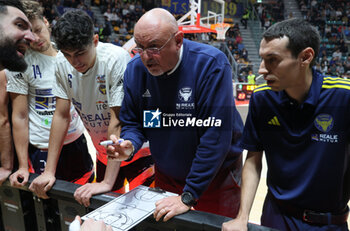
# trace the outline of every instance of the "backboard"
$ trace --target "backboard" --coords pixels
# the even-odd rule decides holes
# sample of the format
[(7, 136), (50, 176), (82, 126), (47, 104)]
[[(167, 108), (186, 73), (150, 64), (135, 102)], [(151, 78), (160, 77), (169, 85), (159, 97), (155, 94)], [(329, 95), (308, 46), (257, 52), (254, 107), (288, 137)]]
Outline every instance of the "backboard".
[(205, 33), (209, 32), (216, 33), (216, 30), (212, 28), (213, 24), (223, 23), (224, 19), (225, 7), (225, 0), (189, 0), (190, 8), (189, 12), (182, 17), (178, 21), (180, 31), (181, 29), (185, 33)]

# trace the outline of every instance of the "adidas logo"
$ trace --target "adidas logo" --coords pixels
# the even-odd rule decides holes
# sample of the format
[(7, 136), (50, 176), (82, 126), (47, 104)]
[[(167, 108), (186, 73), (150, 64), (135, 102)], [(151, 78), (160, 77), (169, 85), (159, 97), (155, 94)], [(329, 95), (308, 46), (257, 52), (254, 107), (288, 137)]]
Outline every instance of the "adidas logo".
[(146, 89), (145, 93), (141, 96), (143, 97), (151, 97), (151, 95), (148, 89)]
[(281, 126), (277, 118), (277, 116), (275, 116), (267, 123), (270, 125)]

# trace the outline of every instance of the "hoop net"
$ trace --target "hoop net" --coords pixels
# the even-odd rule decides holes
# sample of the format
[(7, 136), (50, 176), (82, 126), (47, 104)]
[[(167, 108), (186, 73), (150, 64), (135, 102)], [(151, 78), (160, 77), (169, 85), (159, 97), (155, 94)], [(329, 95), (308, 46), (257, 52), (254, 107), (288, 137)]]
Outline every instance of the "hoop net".
[(217, 23), (219, 24), (214, 24), (213, 26), (215, 29), (217, 33), (217, 39), (220, 40), (225, 40), (225, 35), (227, 31), (231, 26), (230, 24), (224, 23)]

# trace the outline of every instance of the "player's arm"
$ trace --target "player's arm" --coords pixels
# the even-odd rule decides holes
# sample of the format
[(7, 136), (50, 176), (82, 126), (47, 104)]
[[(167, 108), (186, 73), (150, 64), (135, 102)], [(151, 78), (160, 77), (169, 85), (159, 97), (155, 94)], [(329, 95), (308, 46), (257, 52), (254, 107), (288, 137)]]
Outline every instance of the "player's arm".
[[(110, 158), (108, 158), (107, 166), (103, 182), (111, 186), (111, 189), (114, 184), (118, 175), (120, 167), (120, 161)], [(121, 124), (119, 120), (119, 117), (120, 107), (111, 107), (110, 110), (111, 116), (110, 123), (108, 129), (108, 136), (109, 138), (112, 134), (113, 135), (119, 138), (120, 136), (121, 128)]]
[[(133, 85), (134, 81), (133, 78), (136, 73), (134, 72), (134, 68), (130, 67), (125, 70), (124, 77), (123, 88), (124, 94), (122, 106), (120, 110), (119, 118), (122, 124), (121, 137), (125, 140), (119, 145), (114, 145), (116, 146), (109, 145), (107, 151), (108, 156), (123, 161), (132, 158), (132, 154), (137, 152), (141, 148), (142, 144), (146, 141), (146, 139), (143, 133), (142, 123), (139, 117), (140, 111), (138, 106), (138, 102), (132, 97), (139, 97), (135, 93), (135, 88)], [(118, 144), (118, 137), (113, 135), (109, 138)]]
[[(131, 139), (129, 141), (129, 137), (125, 137), (125, 141), (121, 143), (117, 142), (121, 135), (121, 121), (119, 118), (119, 114), (121, 110), (122, 101), (128, 102), (130, 98), (126, 95), (125, 88), (126, 88), (125, 83), (128, 74), (127, 65), (131, 58), (128, 52), (121, 48), (120, 57), (117, 62), (114, 63), (113, 68), (113, 74), (110, 79), (111, 87), (109, 97), (109, 105), (111, 109), (112, 119), (114, 116), (113, 122), (111, 118), (109, 129), (109, 138), (118, 145), (109, 145), (107, 148), (107, 153), (109, 158), (116, 160), (123, 161), (133, 157), (129, 155), (134, 154), (134, 146)], [(123, 126), (126, 125), (124, 122)]]
[[(88, 183), (80, 187), (75, 191), (74, 196), (77, 202), (87, 207), (90, 205), (90, 199), (93, 195), (111, 191), (114, 184), (117, 178), (119, 172), (120, 166), (120, 161), (116, 160), (117, 159), (108, 158), (107, 166), (106, 169), (103, 181), (96, 183)], [(118, 117), (119, 113), (120, 107), (111, 107), (110, 110), (111, 116), (110, 123), (108, 129), (108, 137), (113, 134), (115, 137), (119, 137), (121, 128), (120, 122)]]
[[(110, 123), (108, 129), (108, 137), (117, 145), (109, 145), (107, 148), (108, 160), (107, 167), (104, 179), (105, 183), (113, 181), (113, 184), (116, 179), (117, 175), (116, 175), (114, 181), (112, 175), (115, 168), (116, 163), (112, 162), (119, 162), (120, 167), (120, 162), (130, 158), (131, 155), (134, 154), (134, 147), (131, 141), (126, 140), (121, 143), (118, 142), (121, 132), (121, 123), (119, 119), (119, 114), (121, 107), (111, 107), (111, 118)], [(108, 166), (112, 166), (113, 164), (113, 168)], [(118, 169), (119, 172), (119, 166)]]
[(28, 151), (29, 139), (28, 102), (28, 96), (26, 95), (14, 93), (11, 92), (10, 94), (12, 102), (12, 106), (13, 110), (12, 109), (13, 132), (13, 137), (18, 159), (19, 165), (19, 169), (14, 173), (10, 177), (10, 181), (12, 186), (19, 187), (23, 186), (27, 183), (29, 175), (28, 168)]
[(32, 182), (29, 188), (32, 191), (37, 194), (38, 197), (44, 198), (48, 198), (46, 192), (51, 189), (56, 179), (55, 177), (56, 169), (61, 150), (68, 130), (71, 118), (70, 113), (70, 100), (56, 97), (56, 109), (54, 114), (50, 131), (49, 144), (48, 154), (47, 159), (45, 170), (43, 173)]
[(9, 120), (8, 110), (8, 106), (9, 100), (8, 94), (6, 91), (6, 80), (5, 71), (1, 71), (0, 74), (0, 132), (0, 157), (1, 161), (0, 174), (0, 185), (5, 181), (11, 172), (13, 167), (13, 150), (12, 143), (11, 128)]
[(246, 158), (242, 173), (241, 198), (239, 213), (235, 219), (227, 222), (223, 223), (222, 228), (223, 231), (247, 230), (247, 226), (248, 222), (249, 214), (253, 203), (260, 178), (262, 166), (262, 158), (263, 152), (255, 152), (249, 151)]

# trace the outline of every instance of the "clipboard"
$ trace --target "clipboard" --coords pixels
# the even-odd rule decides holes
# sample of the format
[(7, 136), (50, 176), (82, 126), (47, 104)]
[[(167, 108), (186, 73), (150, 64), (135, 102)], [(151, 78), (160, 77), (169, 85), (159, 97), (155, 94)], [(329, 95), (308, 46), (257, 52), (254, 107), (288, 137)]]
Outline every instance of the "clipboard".
[(106, 204), (83, 216), (81, 220), (86, 220), (90, 218), (97, 220), (102, 220), (108, 225), (112, 226), (113, 231), (126, 231), (130, 229), (138, 224), (148, 217), (154, 212), (155, 208), (155, 202), (163, 198), (171, 196), (178, 196), (178, 194), (168, 192), (158, 188), (150, 188), (146, 186), (140, 185), (132, 190), (114, 199)]

